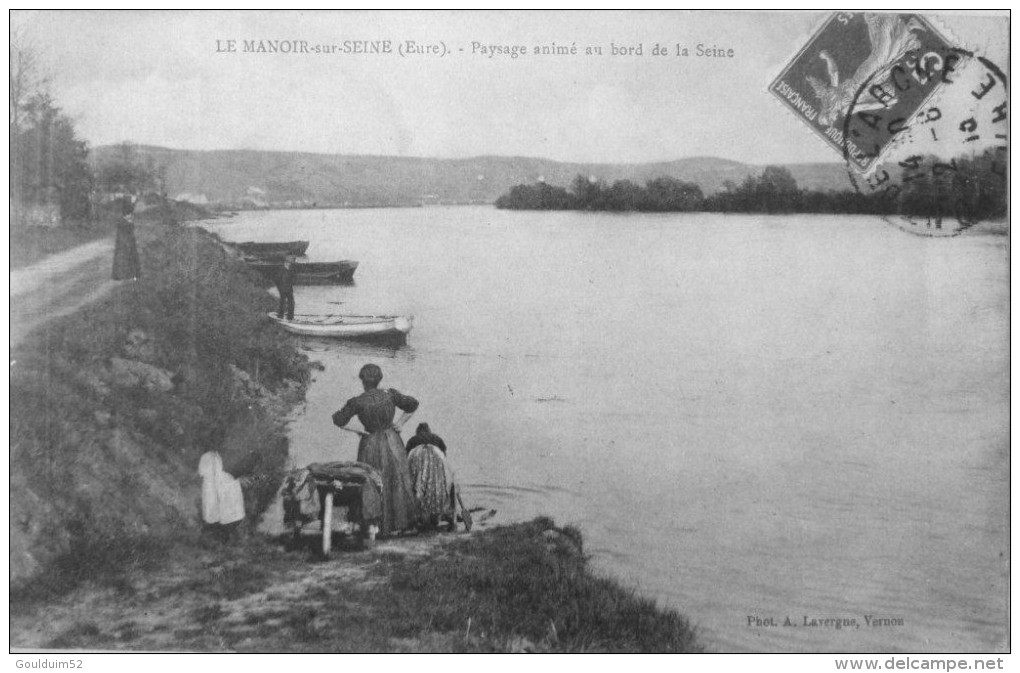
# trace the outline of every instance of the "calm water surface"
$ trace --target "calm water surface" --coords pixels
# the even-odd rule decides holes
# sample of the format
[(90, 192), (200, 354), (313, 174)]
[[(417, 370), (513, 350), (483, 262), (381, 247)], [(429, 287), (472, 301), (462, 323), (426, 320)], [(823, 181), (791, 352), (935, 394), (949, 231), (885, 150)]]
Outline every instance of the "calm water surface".
[[(385, 373), (384, 383), (422, 400), (411, 426), (425, 420), (446, 440), (469, 505), (497, 509), (494, 524), (545, 514), (583, 529), (596, 567), (691, 617), (710, 648), (723, 651), (984, 651), (1008, 648), (1008, 271), (1005, 237), (966, 235), (951, 240), (915, 238), (873, 218), (800, 216), (640, 215), (505, 212), (486, 207), (254, 212), (211, 227), (228, 240), (311, 240), (310, 261), (360, 260), (353, 287), (298, 287), (298, 313), (413, 313), (417, 318), (407, 348), (392, 350), (318, 341), (304, 343), (323, 365), (290, 432), (295, 463), (355, 458), (357, 437), (333, 428), (329, 415), (361, 389), (355, 374), (364, 362), (379, 362)], [(803, 617), (855, 619), (860, 628), (804, 627)], [(749, 616), (792, 621), (797, 627), (749, 627)], [(864, 615), (902, 620), (902, 626), (868, 627)]]

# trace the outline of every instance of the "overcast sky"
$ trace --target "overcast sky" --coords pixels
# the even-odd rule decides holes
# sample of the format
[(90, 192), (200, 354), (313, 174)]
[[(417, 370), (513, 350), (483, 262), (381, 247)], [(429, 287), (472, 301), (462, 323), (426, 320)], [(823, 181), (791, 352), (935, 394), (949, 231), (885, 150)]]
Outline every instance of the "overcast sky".
[[(756, 164), (838, 160), (838, 156), (766, 92), (767, 85), (811, 35), (827, 14), (794, 13), (564, 12), (391, 13), (66, 11), (16, 13), (12, 22), (43, 55), (58, 104), (76, 120), (79, 131), (93, 146), (127, 141), (186, 149), (260, 149), (412, 156), (463, 157), (486, 154), (534, 156), (566, 161), (641, 162), (713, 155)], [(407, 58), (396, 55), (296, 55), (243, 53), (243, 40), (305, 40), (310, 47), (352, 40), (390, 40), (394, 50), (407, 40), (431, 44), (445, 43), (448, 56)], [(1006, 63), (1008, 23), (1004, 17), (947, 16), (941, 19), (957, 43)], [(472, 41), (487, 45), (527, 45), (528, 54), (519, 58), (472, 54)], [(578, 47), (578, 56), (534, 56), (531, 49), (552, 44)], [(734, 50), (734, 58), (696, 57), (697, 45)], [(611, 45), (642, 46), (643, 56), (610, 56)], [(217, 41), (236, 40), (237, 53), (217, 53)], [(668, 46), (670, 55), (658, 58), (649, 53), (656, 42)], [(588, 45), (603, 47), (603, 56), (584, 56)], [(687, 58), (674, 56), (677, 42), (691, 50)]]

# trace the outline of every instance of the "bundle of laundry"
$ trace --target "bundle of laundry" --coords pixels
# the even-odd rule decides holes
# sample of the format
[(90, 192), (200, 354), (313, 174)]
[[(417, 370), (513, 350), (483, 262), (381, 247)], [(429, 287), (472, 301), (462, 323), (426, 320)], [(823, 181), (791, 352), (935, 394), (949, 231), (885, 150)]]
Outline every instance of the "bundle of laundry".
[(355, 461), (337, 461), (325, 463), (314, 463), (302, 469), (293, 471), (285, 477), (283, 490), (284, 520), (285, 525), (302, 525), (321, 516), (323, 498), (326, 492), (332, 491), (334, 507), (347, 507), (347, 521), (358, 524), (362, 531), (367, 531), (371, 525), (379, 526), (383, 512), (383, 481), (378, 471), (370, 465)]

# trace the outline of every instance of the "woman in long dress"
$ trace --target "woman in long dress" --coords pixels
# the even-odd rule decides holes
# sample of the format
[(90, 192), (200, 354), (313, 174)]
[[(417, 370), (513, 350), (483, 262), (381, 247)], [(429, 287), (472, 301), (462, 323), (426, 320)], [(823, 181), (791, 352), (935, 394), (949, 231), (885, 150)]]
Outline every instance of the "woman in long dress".
[[(383, 479), (383, 514), (379, 533), (384, 536), (412, 528), (415, 521), (415, 501), (405, 449), (398, 430), (418, 407), (418, 400), (393, 389), (380, 390), (378, 386), (383, 376), (380, 368), (373, 364), (366, 364), (359, 373), (364, 389), (362, 394), (347, 401), (345, 406), (332, 415), (333, 424), (344, 428), (356, 415), (366, 431), (359, 444), (357, 460), (369, 464), (378, 470)], [(394, 423), (396, 408), (405, 413)]]
[(134, 280), (140, 276), (140, 264), (135, 235), (133, 218), (132, 214), (126, 214), (117, 222), (112, 276), (113, 280)]

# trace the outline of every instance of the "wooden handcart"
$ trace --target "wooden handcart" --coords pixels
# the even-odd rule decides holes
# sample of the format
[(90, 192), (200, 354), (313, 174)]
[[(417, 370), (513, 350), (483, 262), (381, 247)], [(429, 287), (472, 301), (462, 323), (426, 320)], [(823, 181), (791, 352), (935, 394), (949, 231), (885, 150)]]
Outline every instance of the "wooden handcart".
[(315, 509), (321, 524), (322, 541), (321, 550), (325, 557), (331, 552), (335, 517), (334, 508), (347, 507), (347, 521), (358, 527), (358, 533), (363, 540), (373, 538), (372, 528), (381, 524), (383, 485), (381, 477), (376, 469), (368, 464), (354, 461), (339, 461), (327, 463), (315, 463), (288, 476), (283, 491), (285, 525), (289, 525), (295, 537), (300, 537), (303, 526), (316, 518)]

